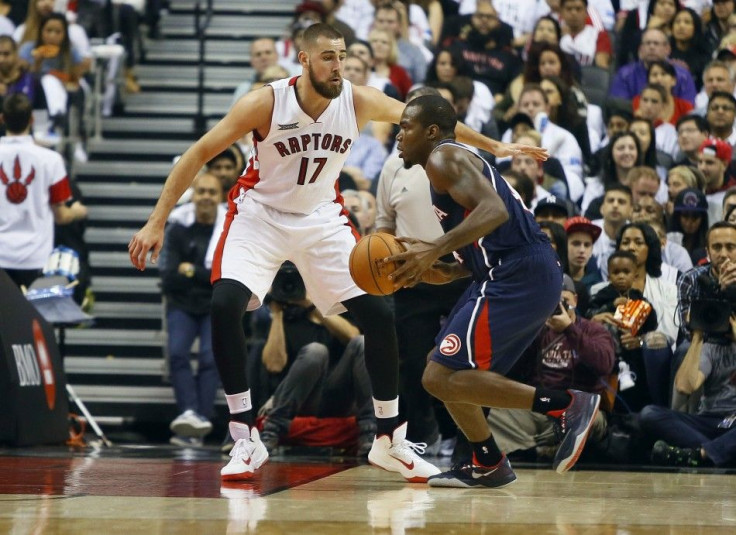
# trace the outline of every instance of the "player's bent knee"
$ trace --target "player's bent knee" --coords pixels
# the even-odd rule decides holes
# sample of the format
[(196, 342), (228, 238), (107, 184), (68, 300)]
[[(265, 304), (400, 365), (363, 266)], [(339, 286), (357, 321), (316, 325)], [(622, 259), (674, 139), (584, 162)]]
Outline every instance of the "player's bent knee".
[(245, 312), (252, 293), (247, 287), (238, 281), (230, 279), (219, 279), (213, 286), (211, 312), (214, 317), (219, 317), (223, 315), (234, 317), (242, 316)]
[(446, 384), (447, 386), (447, 376), (446, 369), (433, 361), (429, 361), (425, 369), (422, 378), (422, 385), (428, 393), (441, 400), (443, 400)]
[(662, 349), (668, 347), (669, 345), (667, 338), (665, 334), (658, 331), (654, 331), (646, 334), (643, 338), (644, 343), (647, 348), (652, 349)]
[(394, 321), (394, 315), (385, 298), (381, 297), (366, 294), (347, 300), (343, 304), (362, 329), (364, 332), (377, 329), (385, 331), (386, 325), (393, 325)]

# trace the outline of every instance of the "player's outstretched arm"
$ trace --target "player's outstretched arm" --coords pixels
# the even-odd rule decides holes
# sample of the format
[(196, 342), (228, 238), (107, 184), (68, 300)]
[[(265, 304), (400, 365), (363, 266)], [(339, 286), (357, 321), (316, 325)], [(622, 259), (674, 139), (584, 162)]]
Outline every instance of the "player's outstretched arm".
[[(362, 129), (368, 121), (389, 122), (395, 124), (399, 124), (405, 104), (390, 97), (375, 88), (364, 86), (353, 86), (354, 100), (359, 129)], [(494, 140), (475, 131), (459, 121), (454, 132), (458, 141), (489, 152), (498, 157), (504, 157), (522, 153), (529, 154), (539, 160), (545, 160), (550, 156), (545, 148), (519, 144), (508, 144)]]
[(145, 269), (147, 254), (152, 250), (151, 261), (156, 262), (163, 244), (164, 227), (169, 214), (178, 200), (194, 179), (205, 163), (228, 147), (245, 133), (257, 129), (266, 130), (270, 122), (273, 105), (273, 90), (268, 86), (250, 93), (241, 98), (221, 121), (188, 149), (174, 166), (167, 178), (157, 204), (144, 227), (134, 235), (128, 246), (131, 263), (139, 270)]
[(548, 159), (549, 155), (547, 149), (528, 145), (512, 143), (504, 143), (492, 139), (479, 133), (462, 123), (458, 121), (455, 131), (457, 141), (464, 143), (489, 152), (499, 158), (511, 156), (518, 154), (528, 154), (538, 160), (544, 161)]

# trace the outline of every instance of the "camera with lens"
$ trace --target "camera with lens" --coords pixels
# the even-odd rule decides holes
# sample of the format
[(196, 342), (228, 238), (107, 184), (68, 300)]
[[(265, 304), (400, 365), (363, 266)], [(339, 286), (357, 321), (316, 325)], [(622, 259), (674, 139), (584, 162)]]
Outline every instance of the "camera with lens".
[(304, 300), (306, 297), (306, 289), (303, 280), (296, 267), (292, 262), (287, 261), (282, 264), (273, 281), (269, 295), (272, 300), (282, 304), (286, 304)]
[(698, 330), (712, 334), (720, 334), (729, 333), (731, 329), (729, 319), (731, 315), (736, 309), (736, 285), (731, 285), (720, 291), (718, 282), (705, 274), (701, 274), (697, 280), (699, 285), (703, 290), (702, 297), (693, 300), (690, 307), (689, 326), (690, 330)]

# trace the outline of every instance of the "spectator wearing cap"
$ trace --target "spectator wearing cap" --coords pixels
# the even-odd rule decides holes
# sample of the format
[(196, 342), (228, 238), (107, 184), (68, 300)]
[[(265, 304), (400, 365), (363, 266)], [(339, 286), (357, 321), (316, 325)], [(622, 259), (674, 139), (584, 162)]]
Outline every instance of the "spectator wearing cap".
[(722, 91), (714, 91), (709, 100), (705, 117), (708, 122), (710, 131), (712, 137), (726, 141), (732, 147), (736, 146), (736, 131), (734, 128), (734, 122), (736, 119), (736, 99), (733, 94)]
[(712, 60), (705, 68), (703, 72), (703, 86), (700, 92), (696, 95), (695, 104), (695, 113), (699, 115), (705, 115), (708, 102), (713, 93), (717, 91), (723, 91), (733, 94), (736, 87), (729, 66), (726, 62), (719, 60)]
[(608, 278), (608, 257), (616, 248), (616, 241), (619, 230), (630, 220), (633, 209), (633, 202), (630, 187), (620, 184), (612, 184), (606, 188), (600, 210), (602, 218), (592, 222), (604, 230), (594, 244), (593, 249), (593, 255), (601, 275), (604, 280)]
[(736, 185), (736, 177), (732, 172), (732, 146), (722, 139), (708, 139), (700, 145), (698, 160), (698, 168), (704, 176), (706, 181), (706, 197), (708, 201), (708, 216), (711, 221), (718, 221), (722, 219), (722, 201), (727, 189)]
[(573, 281), (580, 283), (589, 291), (593, 285), (603, 280), (593, 257), (593, 250), (594, 244), (600, 237), (602, 229), (583, 216), (570, 217), (565, 223), (564, 226), (567, 237), (568, 263), (568, 272)]
[(705, 196), (700, 190), (693, 188), (686, 188), (679, 193), (675, 199), (669, 232), (681, 234), (681, 244), (687, 250), (694, 265), (696, 265), (706, 258), (706, 234), (709, 227), (709, 204)]
[[(513, 367), (510, 376), (527, 384), (544, 388), (575, 389), (604, 395), (608, 378), (613, 370), (615, 359), (613, 339), (603, 327), (579, 315), (576, 310), (578, 299), (573, 280), (567, 275), (563, 275), (563, 284), (559, 307), (549, 318), (538, 335)], [(488, 420), (499, 447), (507, 453), (529, 450), (544, 458), (547, 449), (558, 444), (558, 439), (551, 419), (523, 409), (494, 409), (489, 412)], [(599, 442), (605, 435), (607, 420), (604, 411), (599, 411), (588, 439), (592, 443)]]
[(556, 196), (551, 195), (539, 201), (534, 209), (535, 220), (539, 221), (554, 221), (564, 226), (565, 221), (572, 215), (569, 202)]

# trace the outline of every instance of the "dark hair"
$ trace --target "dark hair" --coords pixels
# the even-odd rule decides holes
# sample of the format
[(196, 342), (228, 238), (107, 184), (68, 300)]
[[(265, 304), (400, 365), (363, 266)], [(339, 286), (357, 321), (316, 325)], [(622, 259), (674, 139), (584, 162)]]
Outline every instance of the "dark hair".
[(617, 182), (612, 184), (605, 186), (605, 191), (603, 196), (605, 200), (605, 195), (612, 191), (616, 191), (621, 192), (629, 196), (633, 204), (633, 195), (630, 187)]
[(612, 252), (608, 259), (607, 264), (610, 272), (610, 265), (612, 261), (619, 258), (623, 259), (627, 259), (631, 260), (636, 265), (636, 256), (630, 251), (618, 250), (614, 250), (616, 251)]
[(541, 17), (540, 17), (534, 25), (532, 32), (532, 40), (535, 33), (540, 22), (544, 20), (552, 22), (557, 36), (557, 42), (559, 43), (562, 38), (562, 30), (559, 22), (555, 18), (550, 15), (546, 15)]
[(567, 56), (558, 45), (545, 42), (538, 42), (531, 45), (529, 49), (528, 56), (523, 73), (524, 84), (533, 83), (539, 83), (541, 80), (541, 75), (539, 71), (539, 63), (543, 52), (552, 52), (557, 55), (561, 64), (560, 78), (570, 86), (576, 85), (571, 67)]
[(730, 186), (725, 192), (724, 196), (722, 200), (722, 207), (723, 205), (724, 207), (726, 200), (735, 195), (736, 195), (736, 186)]
[[(370, 43), (367, 41), (359, 39), (356, 39), (349, 47), (348, 45), (348, 49), (352, 47), (353, 45), (357, 44), (365, 46), (368, 50), (369, 54), (372, 60), (374, 58), (374, 54), (373, 49)], [(348, 57), (352, 54), (348, 53)]]
[(708, 101), (708, 106), (709, 108), (712, 101), (717, 98), (724, 98), (728, 100), (736, 107), (736, 98), (733, 94), (726, 91), (722, 91), (714, 91), (711, 95)]
[(583, 120), (578, 111), (576, 99), (571, 90), (569, 85), (557, 76), (545, 76), (542, 80), (546, 80), (554, 84), (560, 94), (561, 102), (556, 111), (555, 123), (569, 131), (574, 131), (579, 124)]
[(427, 127), (431, 125), (437, 125), (443, 137), (454, 137), (454, 132), (457, 122), (456, 114), (454, 109), (447, 100), (440, 96), (436, 95), (427, 95), (418, 97), (407, 104), (407, 107), (415, 107), (420, 109), (415, 118), (423, 127)]
[(616, 172), (616, 165), (613, 159), (613, 150), (614, 146), (618, 140), (627, 137), (631, 137), (634, 141), (637, 151), (637, 156), (636, 165), (643, 165), (643, 156), (639, 141), (636, 135), (628, 131), (626, 132), (619, 132), (613, 135), (608, 145), (605, 149), (601, 173), (602, 182), (604, 187), (608, 192), (608, 187), (613, 185), (620, 184)]
[(640, 149), (641, 161), (640, 165), (645, 165), (656, 169), (657, 165), (656, 133), (652, 121), (651, 121), (641, 117), (634, 117), (629, 124), (629, 129), (633, 123), (640, 121), (649, 125), (650, 143), (648, 148), (643, 153)]
[[(241, 149), (236, 145), (238, 144), (233, 144), (212, 158), (206, 163), (206, 167), (209, 167), (216, 161), (223, 158), (232, 161), (236, 167), (244, 163), (245, 158), (243, 154)], [(241, 172), (242, 168), (237, 171)]]
[(518, 192), (518, 193), (525, 205), (530, 205), (533, 200), (535, 191), (535, 185), (533, 180), (524, 174), (509, 168), (502, 173), (502, 177), (507, 181), (512, 180), (516, 183), (512, 185), (513, 189)]
[(428, 86), (421, 86), (411, 90), (407, 95), (406, 102), (410, 101), (421, 96), (429, 95), (442, 96), (438, 89), (435, 87), (426, 85)]
[(673, 64), (666, 60), (653, 60), (649, 65), (647, 72), (647, 81), (651, 73), (652, 68), (656, 66), (661, 68), (665, 73), (671, 76), (676, 80), (677, 78), (677, 74)]
[(647, 83), (640, 92), (641, 96), (645, 90), (652, 90), (658, 93), (662, 99), (662, 103), (666, 103), (668, 99), (667, 100), (668, 95), (667, 91), (662, 85), (654, 83)]
[(32, 104), (28, 97), (22, 93), (14, 93), (4, 99), (2, 107), (3, 118), (8, 132), (14, 134), (19, 134), (25, 131), (28, 127), (30, 123), (33, 109)]
[(302, 48), (306, 48), (314, 44), (321, 37), (325, 37), (331, 40), (341, 39), (345, 40), (343, 34), (329, 24), (320, 22), (322, 23), (317, 23), (310, 26), (305, 30), (302, 38), (303, 42)]
[(555, 245), (557, 254), (563, 267), (563, 271), (569, 274), (569, 267), (567, 243), (567, 235), (563, 226), (554, 221), (546, 220), (538, 222), (541, 229), (549, 229), (552, 236), (552, 240)]
[[(708, 48), (707, 39), (703, 31), (703, 24), (702, 19), (696, 11), (688, 7), (682, 7), (676, 11), (672, 21), (673, 25), (676, 17), (683, 12), (687, 12), (691, 16), (693, 24), (693, 35), (688, 42), (688, 51), (689, 49), (706, 53), (710, 57), (711, 50)], [(670, 40), (672, 50), (675, 50), (675, 39), (671, 35)]]
[(428, 67), (425, 79), (425, 83), (439, 81), (436, 70), (438, 58), (443, 52), (449, 54), (451, 64), (456, 70), (455, 76), (465, 76), (473, 78), (475, 74), (471, 66), (464, 58), (460, 48), (456, 47), (445, 47), (436, 52), (431, 62)]
[(67, 73), (69, 73), (72, 67), (71, 44), (69, 34), (68, 22), (65, 15), (60, 13), (52, 13), (40, 21), (36, 43), (36, 46), (40, 46), (44, 44), (42, 41), (42, 34), (46, 24), (53, 20), (58, 21), (61, 23), (64, 30), (64, 36), (60, 45), (58, 55), (61, 59), (62, 70)]
[(706, 247), (709, 242), (709, 238), (712, 231), (717, 229), (724, 228), (728, 228), (736, 230), (736, 225), (727, 221), (718, 221), (711, 226), (708, 230), (706, 234)]
[(616, 245), (616, 250), (620, 249), (622, 238), (625, 231), (631, 228), (636, 228), (640, 230), (643, 236), (648, 249), (647, 257), (645, 267), (646, 273), (653, 277), (660, 277), (662, 273), (661, 270), (662, 258), (661, 243), (657, 235), (655, 230), (646, 223), (642, 222), (632, 222), (624, 225), (617, 234)]
[(687, 122), (694, 122), (699, 131), (708, 134), (710, 133), (710, 128), (707, 120), (703, 116), (695, 114), (689, 114), (680, 117), (677, 121), (676, 126), (676, 130), (680, 130), (679, 129), (681, 125)]
[[(560, 8), (562, 8), (568, 0), (560, 0)], [(587, 7), (588, 5), (588, 1), (586, 0), (579, 0)]]

